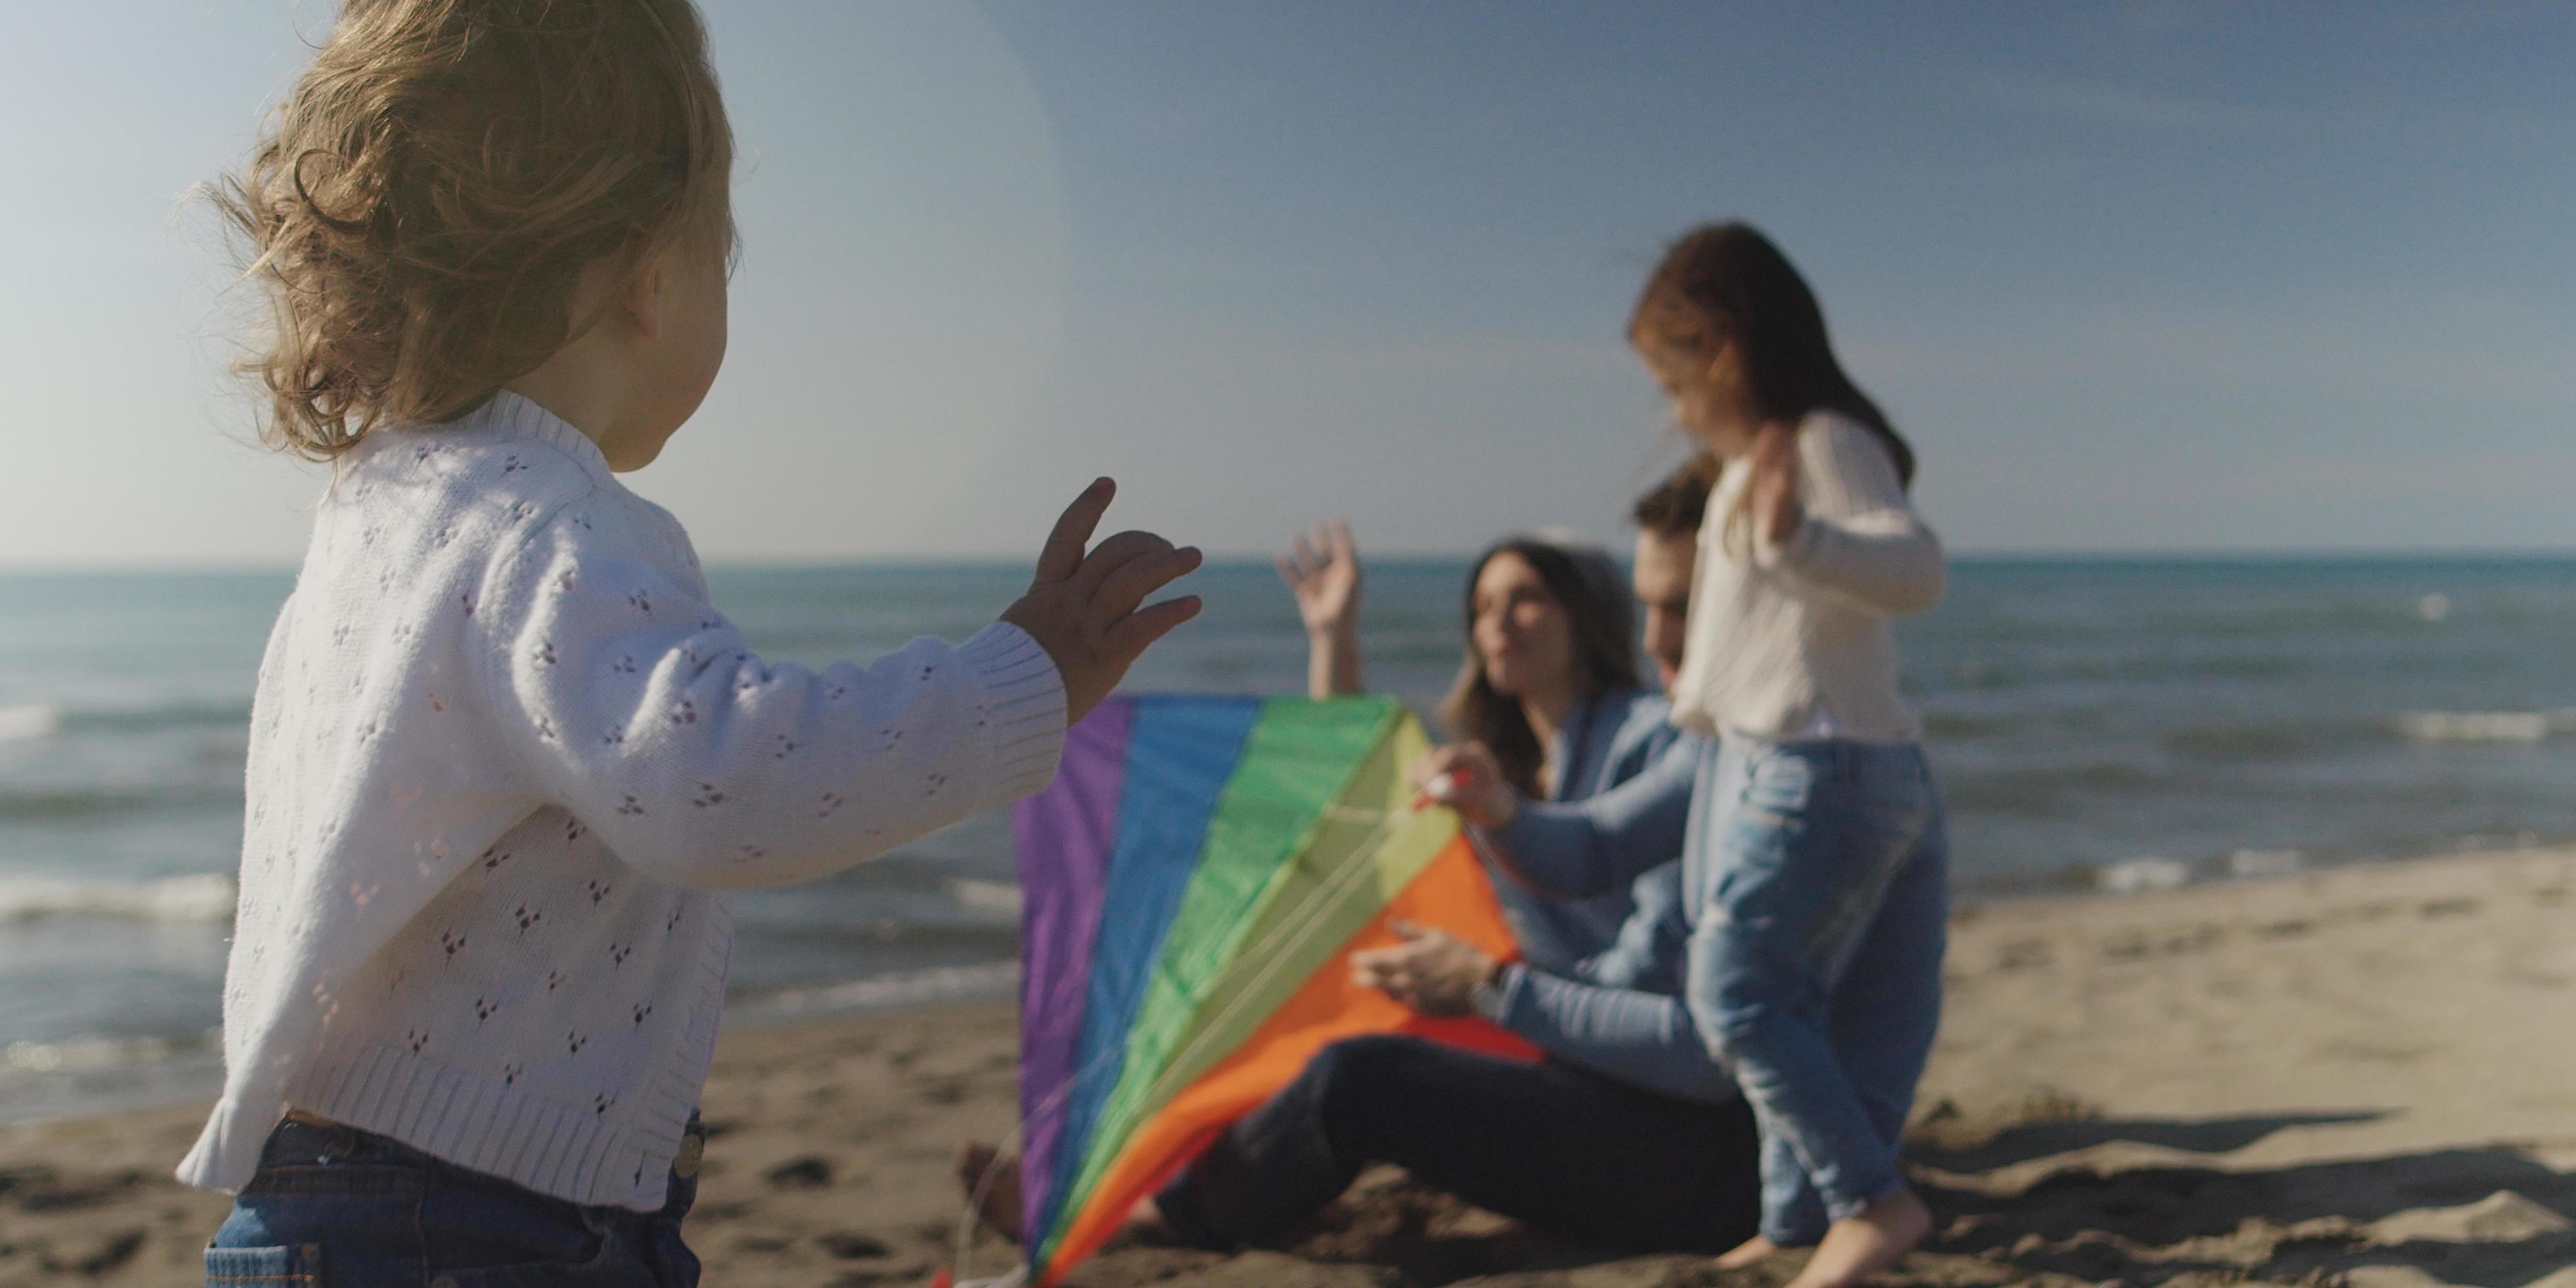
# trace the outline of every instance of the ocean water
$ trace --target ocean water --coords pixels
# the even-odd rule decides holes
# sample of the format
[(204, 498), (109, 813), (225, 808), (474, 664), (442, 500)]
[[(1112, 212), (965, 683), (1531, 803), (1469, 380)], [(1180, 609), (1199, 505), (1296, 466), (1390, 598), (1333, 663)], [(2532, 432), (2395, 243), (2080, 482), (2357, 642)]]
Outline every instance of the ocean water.
[[(2576, 840), (2576, 561), (2375, 559), (2274, 561), (1958, 561), (1946, 604), (1901, 628), (1908, 691), (1926, 714), (1931, 753), (1950, 800), (1961, 897), (1990, 900), (2043, 891), (2151, 889), (2357, 861)], [(253, 673), (289, 573), (0, 576), (0, 1118), (60, 1114), (210, 1090), (216, 1075), (212, 1038), (240, 836), (241, 768)], [(742, 898), (734, 979), (739, 1017), (751, 1020), (1008, 990), (1016, 919), (1006, 819), (979, 817), (821, 884)], [(992, 618), (1025, 581), (1017, 567), (715, 568), (716, 597), (766, 656), (811, 663), (878, 653), (924, 632), (959, 639)], [(1304, 645), (1289, 598), (1267, 566), (1231, 564), (1192, 578), (1209, 611), (1150, 655), (1130, 679), (1141, 690), (1286, 693), (1303, 686)], [(1370, 568), (1365, 653), (1370, 682), (1429, 711), (1457, 665), (1463, 561), (1383, 563)]]

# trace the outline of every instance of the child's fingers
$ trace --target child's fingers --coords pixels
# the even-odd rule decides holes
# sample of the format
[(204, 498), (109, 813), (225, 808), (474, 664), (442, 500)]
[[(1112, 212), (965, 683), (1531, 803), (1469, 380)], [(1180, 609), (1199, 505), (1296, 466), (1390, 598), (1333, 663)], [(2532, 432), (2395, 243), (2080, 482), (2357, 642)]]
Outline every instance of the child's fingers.
[(1100, 585), (1091, 602), (1091, 610), (1105, 620), (1115, 620), (1135, 611), (1149, 595), (1198, 568), (1202, 560), (1201, 554), (1194, 546), (1145, 554), (1129, 561), (1115, 571)]
[(1135, 657), (1174, 629), (1197, 616), (1203, 607), (1200, 597), (1192, 595), (1161, 602), (1142, 609), (1124, 618), (1108, 630), (1106, 642), (1119, 656)]
[(1100, 477), (1084, 490), (1061, 515), (1046, 541), (1038, 562), (1035, 581), (1040, 584), (1069, 579), (1082, 567), (1090, 539), (1115, 495), (1116, 486), (1112, 478)]
[(1087, 555), (1068, 583), (1080, 599), (1087, 602), (1096, 598), (1102, 585), (1109, 577), (1134, 560), (1172, 549), (1172, 544), (1156, 534), (1128, 529), (1102, 540)]

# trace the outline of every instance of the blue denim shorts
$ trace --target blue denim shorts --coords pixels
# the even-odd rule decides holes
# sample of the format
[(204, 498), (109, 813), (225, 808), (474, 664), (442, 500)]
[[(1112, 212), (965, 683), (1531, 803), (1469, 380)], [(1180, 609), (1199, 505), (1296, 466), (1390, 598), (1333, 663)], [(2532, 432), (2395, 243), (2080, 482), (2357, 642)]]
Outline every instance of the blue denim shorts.
[(443, 1162), (385, 1137), (344, 1127), (289, 1120), (278, 1125), (265, 1144), (261, 1165), (204, 1254), (209, 1288), (692, 1288), (699, 1280), (699, 1263), (680, 1239), (680, 1222), (695, 1198), (695, 1161), (703, 1148), (703, 1131), (693, 1117), (683, 1155), (690, 1175), (672, 1174), (667, 1204), (655, 1213), (576, 1205)]

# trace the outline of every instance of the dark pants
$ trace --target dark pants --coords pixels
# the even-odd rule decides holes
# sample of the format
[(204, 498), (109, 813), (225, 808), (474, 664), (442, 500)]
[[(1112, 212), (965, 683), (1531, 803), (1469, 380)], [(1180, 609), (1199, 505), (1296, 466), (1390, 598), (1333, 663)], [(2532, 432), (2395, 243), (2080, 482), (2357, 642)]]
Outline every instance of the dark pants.
[(442, 1162), (385, 1137), (348, 1128), (287, 1121), (272, 1132), (255, 1175), (206, 1252), (208, 1283), (226, 1288), (339, 1288), (344, 1284), (382, 1288), (695, 1288), (700, 1265), (680, 1239), (680, 1225), (695, 1196), (696, 1179), (672, 1175), (666, 1207), (653, 1213), (572, 1204)]
[(1741, 1100), (1712, 1105), (1666, 1097), (1561, 1064), (1507, 1061), (1404, 1036), (1352, 1038), (1325, 1049), (1272, 1100), (1237, 1124), (1157, 1197), (1164, 1220), (1185, 1242), (1224, 1249), (1275, 1237), (1337, 1198), (1369, 1163), (1397, 1163), (1419, 1181), (1563, 1238), (1632, 1250), (1721, 1251), (1754, 1235), (1759, 1215), (1758, 1137), (1751, 1112)]

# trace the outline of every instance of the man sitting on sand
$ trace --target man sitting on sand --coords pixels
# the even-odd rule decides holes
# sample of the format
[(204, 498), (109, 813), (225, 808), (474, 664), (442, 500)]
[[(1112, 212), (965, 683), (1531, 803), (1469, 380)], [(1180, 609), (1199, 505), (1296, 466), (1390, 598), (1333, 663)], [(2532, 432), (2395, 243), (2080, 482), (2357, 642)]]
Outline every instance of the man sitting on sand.
[[(1628, 988), (1497, 961), (1459, 938), (1429, 927), (1403, 927), (1406, 943), (1353, 956), (1356, 975), (1428, 1015), (1485, 1014), (1548, 1053), (1538, 1064), (1496, 1058), (1405, 1036), (1360, 1037), (1327, 1047), (1289, 1086), (1235, 1126), (1131, 1219), (1187, 1244), (1226, 1248), (1275, 1238), (1341, 1194), (1370, 1163), (1403, 1165), (1417, 1180), (1565, 1237), (1625, 1248), (1714, 1252), (1738, 1245), (1754, 1231), (1759, 1206), (1758, 1139), (1749, 1109), (1703, 1047), (1679, 998), (1684, 933), (1677, 898), (1646, 898), (1607, 952), (1584, 963), (1580, 976), (1620, 979)], [(1707, 491), (1707, 469), (1688, 467), (1640, 502), (1636, 589), (1646, 608), (1648, 645), (1666, 681), (1677, 665), (1696, 529)], [(986, 1221), (1013, 1235), (1020, 1227), (1017, 1163), (973, 1143), (960, 1152), (961, 1177)], [(1679, 741), (1640, 772), (1690, 772), (1699, 758), (1695, 742)]]

